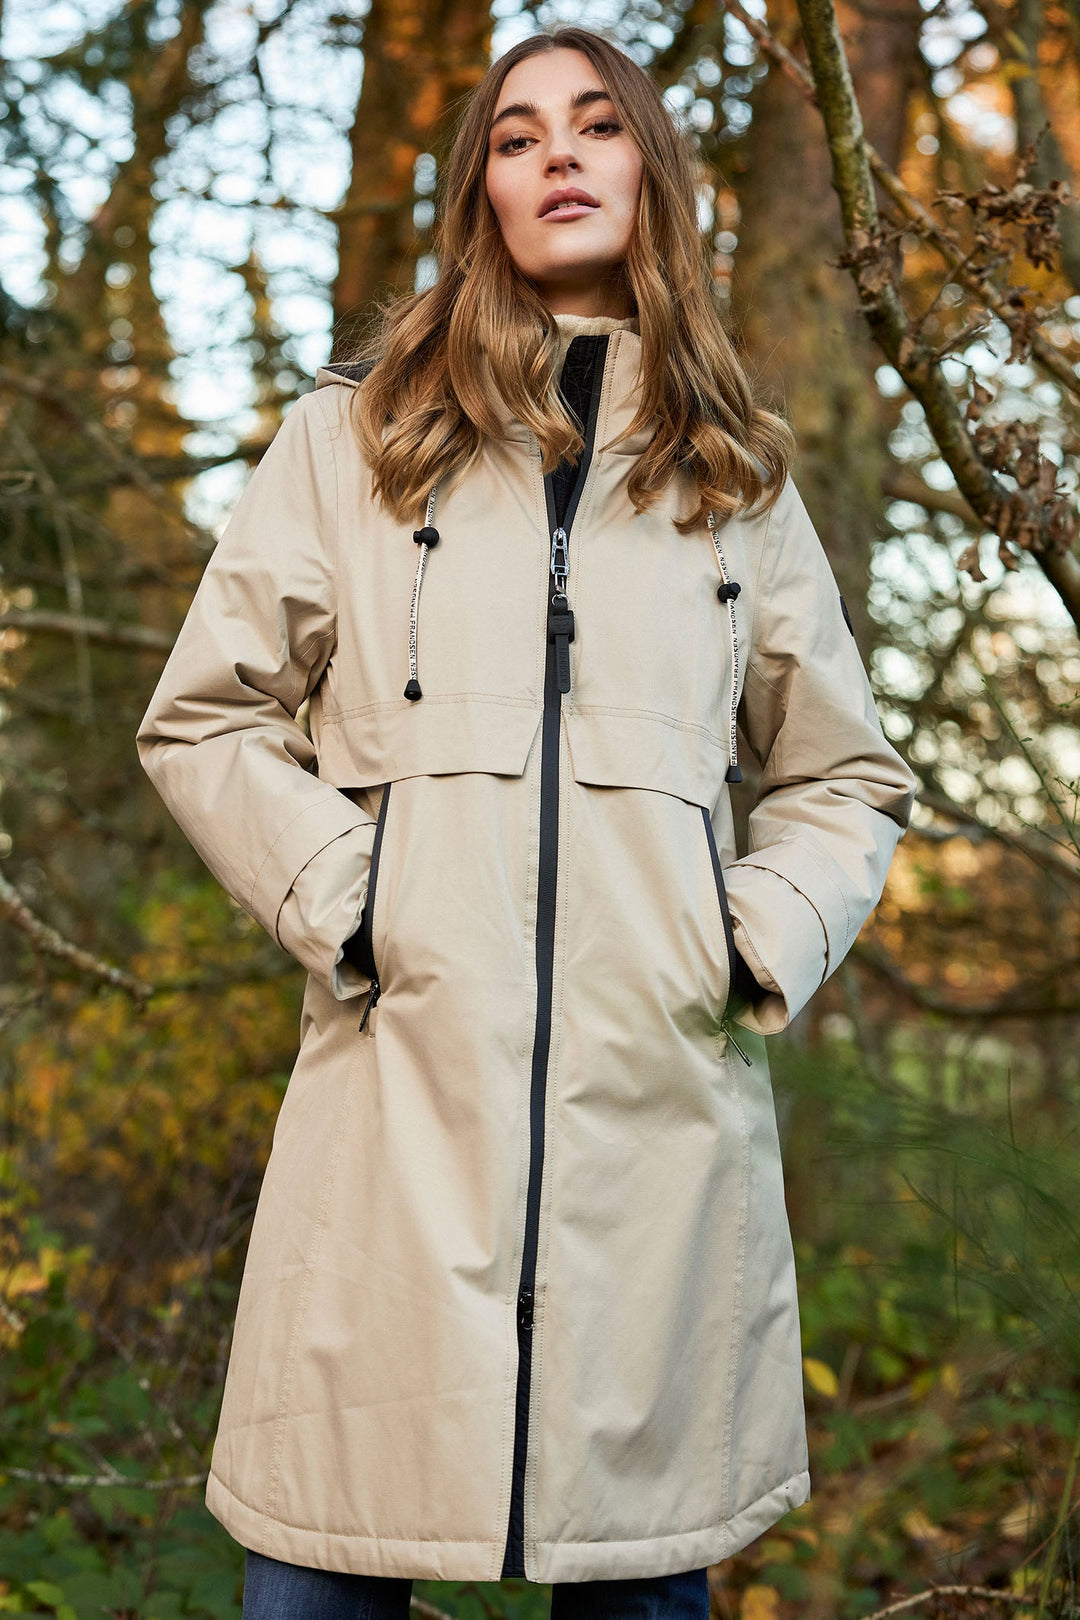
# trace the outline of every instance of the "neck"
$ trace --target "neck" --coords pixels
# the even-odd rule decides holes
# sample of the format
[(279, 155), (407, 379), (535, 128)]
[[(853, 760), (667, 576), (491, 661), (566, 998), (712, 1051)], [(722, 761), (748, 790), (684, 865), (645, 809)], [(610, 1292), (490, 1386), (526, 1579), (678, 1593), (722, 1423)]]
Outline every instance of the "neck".
[(552, 315), (571, 315), (585, 317), (609, 317), (615, 319), (627, 319), (633, 313), (628, 290), (621, 284), (603, 281), (589, 285), (577, 283), (534, 283), (537, 291)]

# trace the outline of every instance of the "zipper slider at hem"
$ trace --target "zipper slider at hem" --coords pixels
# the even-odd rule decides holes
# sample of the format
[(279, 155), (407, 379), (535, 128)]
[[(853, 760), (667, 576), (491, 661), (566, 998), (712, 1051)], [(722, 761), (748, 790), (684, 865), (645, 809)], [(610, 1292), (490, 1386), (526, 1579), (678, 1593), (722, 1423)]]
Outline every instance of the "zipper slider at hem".
[(369, 1015), (381, 992), (381, 987), (377, 976), (373, 976), (365, 1004), (361, 1020), (358, 1027), (358, 1032), (362, 1032), (368, 1020)]
[(728, 1019), (723, 1019), (722, 1026), (728, 1040), (747, 1066), (752, 1066), (752, 1060), (747, 1054), (733, 1034)]

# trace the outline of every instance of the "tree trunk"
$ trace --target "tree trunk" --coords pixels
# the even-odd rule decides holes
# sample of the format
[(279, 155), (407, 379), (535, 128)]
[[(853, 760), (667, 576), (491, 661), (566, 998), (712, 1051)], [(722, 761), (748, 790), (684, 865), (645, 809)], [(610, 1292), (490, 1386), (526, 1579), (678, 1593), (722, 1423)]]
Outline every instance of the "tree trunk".
[[(858, 312), (851, 279), (832, 264), (844, 243), (821, 116), (775, 65), (756, 94), (747, 173), (738, 190), (741, 219), (736, 263), (734, 324), (753, 363), (769, 383), (799, 437), (800, 457), (795, 476), (828, 552), (853, 621), (859, 646), (867, 659), (876, 635), (866, 607), (870, 543), (879, 522), (882, 477), (890, 460), (885, 442), (887, 425), (871, 378), (882, 357)], [(840, 18), (868, 136), (891, 164), (902, 149), (910, 91), (916, 82), (920, 9), (915, 0), (904, 0), (883, 19), (865, 20), (851, 8), (840, 6)], [(793, 0), (781, 0), (770, 12), (771, 30), (803, 60)]]
[(361, 322), (372, 314), (374, 300), (414, 289), (417, 259), (428, 248), (414, 221), (416, 158), (443, 145), (444, 132), (435, 128), (453, 103), (480, 80), (490, 61), (491, 15), (485, 0), (373, 0), (365, 25), (363, 86), (352, 131), (352, 174), (345, 203), (335, 216), (339, 226), (339, 272), (334, 295), (335, 332), (348, 342), (350, 335), (343, 322)]

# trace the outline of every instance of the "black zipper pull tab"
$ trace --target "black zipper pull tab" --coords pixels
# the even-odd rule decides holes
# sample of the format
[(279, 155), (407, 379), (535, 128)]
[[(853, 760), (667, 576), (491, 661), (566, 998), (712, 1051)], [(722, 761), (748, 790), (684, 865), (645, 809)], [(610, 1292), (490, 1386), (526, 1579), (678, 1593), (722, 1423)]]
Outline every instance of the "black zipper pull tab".
[(377, 976), (373, 976), (358, 1029), (359, 1033), (363, 1031), (367, 1022), (370, 1013), (381, 992), (381, 987)]
[(520, 1290), (518, 1298), (518, 1327), (525, 1331), (531, 1331), (533, 1326), (533, 1293), (531, 1287), (525, 1286)]
[(574, 617), (564, 593), (556, 592), (550, 597), (548, 620), (548, 639), (555, 642), (556, 660), (556, 682), (558, 691), (563, 694), (570, 690), (571, 678), (569, 643), (574, 640)]
[(729, 1021), (725, 1018), (722, 1023), (722, 1027), (730, 1043), (731, 1044), (747, 1066), (752, 1066), (752, 1060), (747, 1054), (737, 1040), (732, 1032)]

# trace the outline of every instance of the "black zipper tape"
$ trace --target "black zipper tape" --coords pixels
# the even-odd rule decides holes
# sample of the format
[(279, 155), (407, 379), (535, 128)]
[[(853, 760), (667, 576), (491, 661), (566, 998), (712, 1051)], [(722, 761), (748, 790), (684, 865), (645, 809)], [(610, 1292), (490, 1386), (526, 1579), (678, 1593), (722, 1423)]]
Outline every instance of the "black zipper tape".
[[(543, 1159), (547, 1069), (551, 1031), (558, 834), (559, 756), (562, 690), (569, 690), (568, 640), (572, 638), (573, 622), (566, 596), (561, 591), (553, 595), (549, 573), (547, 640), (541, 744), (541, 777), (536, 929), (537, 1006), (530, 1085), (530, 1157), (523, 1252), (517, 1304), (518, 1368), (515, 1407), (515, 1430), (508, 1532), (501, 1578), (524, 1577), (524, 1491), (528, 1441), (534, 1290)], [(568, 536), (592, 458), (608, 343), (607, 334), (572, 341), (596, 344), (591, 390), (583, 435), (585, 442), (561, 524), (556, 513), (552, 473), (544, 481), (550, 541), (560, 526)]]
[(373, 949), (373, 927), (374, 905), (381, 849), (392, 783), (387, 782), (384, 787), (376, 822), (370, 865), (367, 893), (361, 922), (360, 937), (364, 956), (372, 965), (371, 983), (358, 1029), (362, 1032), (366, 1026), (370, 1012), (381, 994), (381, 985)]

